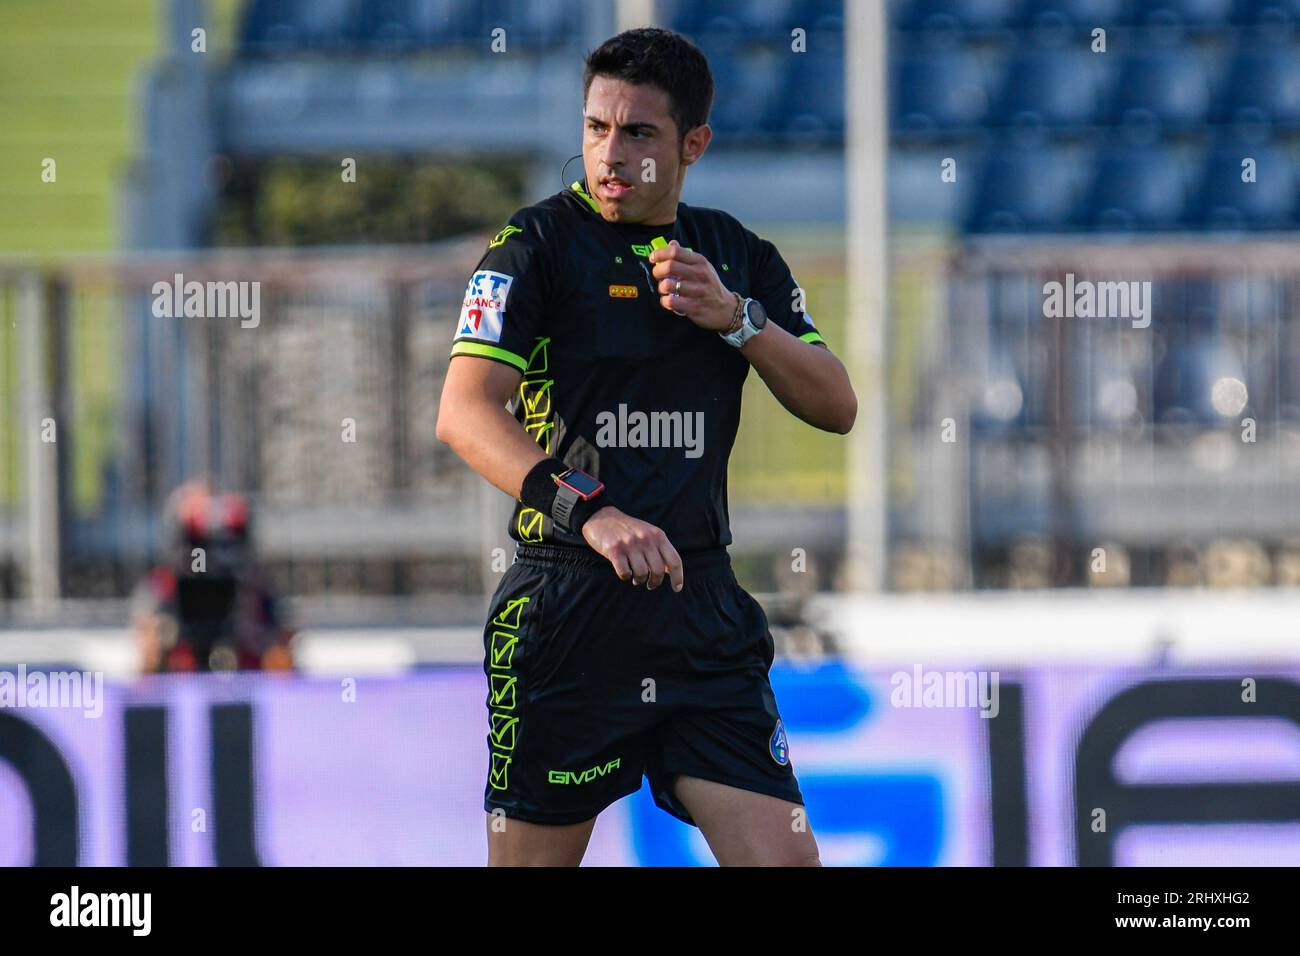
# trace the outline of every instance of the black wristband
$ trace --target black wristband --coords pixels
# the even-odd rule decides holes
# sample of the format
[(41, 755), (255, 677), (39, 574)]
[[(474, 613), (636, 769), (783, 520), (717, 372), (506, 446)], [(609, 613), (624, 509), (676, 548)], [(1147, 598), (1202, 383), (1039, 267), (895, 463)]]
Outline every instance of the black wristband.
[(556, 482), (552, 476), (564, 473), (570, 467), (560, 458), (548, 458), (540, 461), (528, 472), (523, 481), (519, 498), (522, 503), (546, 516), (550, 517), (557, 490)]
[(562, 530), (579, 536), (583, 525), (596, 511), (611, 504), (606, 489), (588, 500), (580, 499), (575, 502), (566, 522), (560, 522), (553, 513), (558, 490), (558, 486), (554, 477), (565, 473), (571, 467), (561, 459), (553, 457), (541, 460), (528, 472), (522, 484), (519, 500), (525, 505), (552, 519), (553, 523)]

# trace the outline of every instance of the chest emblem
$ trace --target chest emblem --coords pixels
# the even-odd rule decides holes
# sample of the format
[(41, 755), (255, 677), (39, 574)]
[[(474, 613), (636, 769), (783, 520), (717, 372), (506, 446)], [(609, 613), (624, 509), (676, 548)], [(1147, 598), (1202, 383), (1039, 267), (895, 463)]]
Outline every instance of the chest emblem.
[(634, 285), (627, 285), (611, 284), (608, 288), (608, 293), (611, 298), (637, 298), (639, 294), (638, 286)]

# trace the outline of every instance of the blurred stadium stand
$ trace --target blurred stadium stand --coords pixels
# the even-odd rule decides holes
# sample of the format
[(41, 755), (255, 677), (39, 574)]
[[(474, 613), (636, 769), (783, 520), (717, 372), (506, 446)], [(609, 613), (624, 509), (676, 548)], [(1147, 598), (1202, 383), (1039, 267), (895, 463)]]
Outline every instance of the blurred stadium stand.
[[(1008, 149), (1033, 153), (1075, 144), (1107, 201), (1119, 201), (1106, 218), (1082, 206), (1024, 228), (1086, 232), (1120, 226), (1182, 230), (1213, 228), (1196, 196), (1212, 188), (1230, 189), (1239, 174), (1211, 161), (1230, 140), (1295, 159), (1300, 148), (1300, 38), (1293, 33), (1300, 6), (1270, 0), (895, 0), (891, 34), (893, 172), (906, 180), (909, 165), (933, 166), (935, 144), (948, 144), (972, 164), (976, 177), (1002, 175), (996, 159)], [(539, 151), (558, 158), (572, 145), (568, 103), (577, 54), (612, 29), (609, 4), (537, 5), (515, 0), (312, 0), (251, 0), (242, 7), (236, 53), (212, 83), (216, 107), (205, 123), (203, 107), (187, 111), (189, 132), (226, 154), (320, 151), (344, 142), (358, 149), (486, 148)], [(718, 0), (664, 0), (657, 7), (661, 21), (692, 36), (713, 59), (719, 87), (713, 119), (721, 148), (839, 148), (844, 136), (842, 1), (722, 3)], [(151, 112), (168, 142), (186, 121), (167, 106), (200, 102), (203, 85), (161, 68), (150, 79)], [(1205, 181), (1175, 196), (1167, 182), (1117, 158), (1124, 147), (1182, 149), (1178, 164), (1195, 168)], [(935, 224), (935, 204), (904, 189), (890, 198), (896, 221)], [(972, 189), (938, 224), (975, 231), (1005, 228), (971, 212), (979, 191)], [(200, 243), (204, 222), (181, 219), (180, 230), (150, 237), (147, 223), (134, 236), (137, 246)], [(497, 26), (505, 29), (514, 54), (485, 69), (476, 51)], [(1243, 217), (1230, 228), (1263, 229), (1297, 226), (1294, 200), (1280, 218)], [(789, 55), (792, 29), (806, 31), (807, 55)], [(1106, 30), (1105, 53), (1090, 50), (1092, 30)], [(1111, 181), (1130, 172), (1138, 179), (1123, 189)], [(699, 176), (712, 191), (719, 185), (702, 166)], [(202, 210), (205, 197), (190, 196), (184, 204)], [(507, 115), (511, 123), (483, 122), (484, 118)], [(735, 207), (732, 194), (718, 204)]]
[[(1299, 258), (1289, 250), (1300, 224), (1300, 1), (1286, 0), (890, 0), (890, 215), (899, 241), (891, 241), (893, 529), (899, 567), (902, 586), (1092, 583), (1082, 562), (1098, 539), (1125, 551), (1125, 582), (1146, 585), (1207, 578), (1179, 549), (1256, 534), (1285, 580), (1289, 539), (1300, 536), (1292, 444), (1300, 419)], [(396, 250), (357, 286), (306, 290), (293, 279), (333, 260), (264, 254), (271, 332), (257, 356), (145, 320), (139, 269), (111, 279), (75, 264), (27, 285), (20, 270), (0, 279), (0, 314), (37, 309), (55, 317), (49, 399), (81, 424), (57, 508), (68, 593), (119, 593), (132, 562), (143, 561), (157, 497), (194, 467), (217, 466), (242, 487), (268, 495), (267, 537), (293, 557), (306, 591), (338, 579), (357, 590), (418, 589), (435, 579), (475, 587), (441, 567), (392, 570), (422, 536), (459, 466), (428, 439), (441, 368), (442, 325), (469, 260), (444, 256), (436, 297)], [(169, 0), (161, 54), (140, 79), (137, 153), (122, 194), (125, 244), (138, 256), (199, 255), (209, 240), (218, 193), (209, 169), (214, 156), (253, 162), (279, 156), (508, 155), (529, 163), (529, 197), (553, 193), (578, 142), (581, 54), (615, 31), (614, 3), (537, 4), (514, 0), (254, 0), (233, 4), (231, 48), (206, 62), (187, 54), (199, 0)], [(782, 249), (827, 266), (812, 299), (830, 320), (843, 300), (845, 18), (843, 0), (661, 0), (657, 20), (691, 35), (712, 59), (717, 77), (715, 158), (691, 170), (685, 200), (725, 208), (749, 222), (810, 228)], [(808, 491), (809, 506), (782, 511), (753, 491), (774, 460), (744, 439), (736, 445), (736, 510), (749, 530), (736, 546), (759, 553), (796, 535), (835, 560), (844, 547), (843, 499), (825, 468), (770, 481)], [(320, 452), (297, 438), (312, 411), (304, 383), (324, 377), (383, 428), (386, 456), (313, 476)], [(1042, 320), (1042, 285), (1066, 276), (1152, 279), (1157, 319), (1144, 333), (1121, 319), (1061, 324)], [(19, 440), (0, 420), (8, 466), (0, 475), (0, 590), (14, 594), (26, 528), (17, 516)], [(0, 323), (0, 401), (19, 402), (19, 338)], [(377, 567), (312, 569), (304, 555), (335, 550), (379, 557)], [(472, 548), (469, 529), (497, 519), (461, 508), (462, 529), (422, 555)], [(932, 430), (950, 416), (975, 439), (936, 449)], [(332, 324), (342, 345), (331, 355), (304, 333), (308, 322)], [(361, 503), (334, 531), (312, 518), (342, 499)], [(1259, 453), (1230, 443), (1247, 415), (1260, 427)], [(126, 348), (148, 357), (124, 382), (110, 368)], [(265, 421), (240, 410), (251, 388), (272, 397)], [(494, 28), (505, 27), (510, 57), (483, 55)], [(202, 412), (201, 389), (221, 392), (221, 414)], [(110, 575), (95, 560), (105, 554), (132, 555)], [(791, 54), (791, 31), (804, 30), (808, 53)], [(120, 413), (125, 431), (107, 438), (103, 422)], [(1091, 51), (1095, 29), (1105, 29), (1106, 52)], [(955, 179), (939, 181), (943, 161), (954, 160)], [(763, 438), (782, 422), (763, 419)]]

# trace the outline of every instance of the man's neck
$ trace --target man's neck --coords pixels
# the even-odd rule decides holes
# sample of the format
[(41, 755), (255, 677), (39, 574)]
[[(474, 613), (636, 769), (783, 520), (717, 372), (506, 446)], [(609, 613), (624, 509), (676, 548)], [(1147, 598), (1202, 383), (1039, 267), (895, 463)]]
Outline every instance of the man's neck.
[(649, 227), (672, 225), (676, 220), (680, 197), (684, 183), (684, 175), (679, 174), (672, 194), (652, 213), (647, 215), (643, 221), (635, 224)]

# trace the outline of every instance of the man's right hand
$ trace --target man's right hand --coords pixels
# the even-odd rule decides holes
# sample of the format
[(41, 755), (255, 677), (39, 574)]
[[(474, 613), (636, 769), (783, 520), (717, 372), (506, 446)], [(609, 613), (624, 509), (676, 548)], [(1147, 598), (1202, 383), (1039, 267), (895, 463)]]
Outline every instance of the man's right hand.
[(587, 519), (582, 528), (583, 537), (592, 548), (608, 559), (621, 580), (631, 580), (635, 587), (644, 581), (649, 591), (661, 584), (665, 575), (669, 576), (674, 592), (681, 591), (684, 581), (681, 558), (661, 529), (649, 523), (629, 516), (612, 506), (606, 506)]

